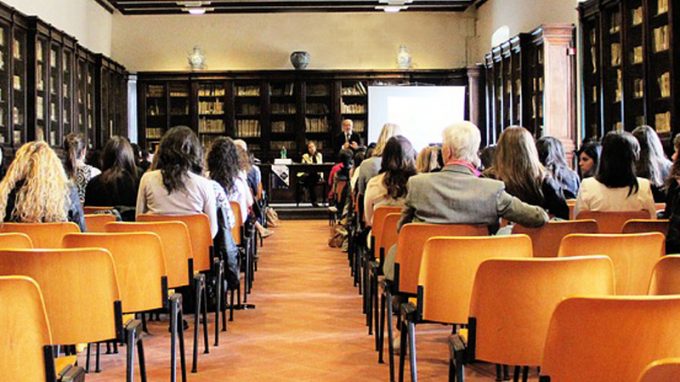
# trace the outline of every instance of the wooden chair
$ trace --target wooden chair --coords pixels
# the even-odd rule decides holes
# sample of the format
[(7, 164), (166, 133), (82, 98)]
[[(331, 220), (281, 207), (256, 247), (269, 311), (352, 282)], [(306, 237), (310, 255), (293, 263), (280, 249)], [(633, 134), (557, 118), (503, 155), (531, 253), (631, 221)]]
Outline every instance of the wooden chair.
[(567, 199), (566, 202), (567, 205), (569, 210), (569, 220), (573, 220), (575, 219), (574, 208), (575, 210), (576, 199)]
[(105, 225), (111, 222), (115, 222), (116, 220), (115, 216), (110, 214), (87, 214), (84, 215), (87, 232), (97, 232), (101, 233), (105, 232)]
[(646, 294), (649, 287), (650, 277), (655, 264), (664, 253), (665, 238), (662, 234), (655, 232), (640, 234), (598, 234), (594, 235), (582, 234), (570, 234), (563, 239), (560, 247), (559, 256), (607, 255), (612, 259), (615, 268), (616, 286), (616, 295), (635, 295)]
[(96, 343), (114, 339), (127, 344), (126, 381), (132, 381), (134, 370), (134, 353), (137, 346), (140, 365), (140, 373), (145, 381), (144, 357), (143, 346), (140, 336), (141, 323), (134, 319), (124, 323), (123, 318), (117, 277), (112, 256), (107, 250), (100, 248), (84, 248), (82, 249), (48, 249), (0, 250), (0, 275), (23, 275), (33, 278), (42, 290), (54, 344), (63, 345), (74, 345), (80, 343)]
[(54, 358), (49, 322), (45, 310), (45, 305), (40, 288), (34, 280), (25, 276), (1, 276), (0, 281), (0, 299), (4, 307), (0, 311), (0, 325), (3, 329), (0, 333), (0, 368), (3, 380), (12, 381), (37, 381), (56, 382), (59, 375), (69, 378), (80, 377), (85, 372), (80, 368), (73, 367), (74, 356)]
[[(386, 280), (383, 289), (383, 295), (381, 303), (381, 315), (387, 317), (390, 380), (394, 380), (394, 369), (392, 311), (392, 296), (416, 297), (419, 271), (423, 249), (427, 240), (436, 236), (488, 236), (488, 228), (484, 225), (450, 224), (451, 225), (438, 224), (410, 223), (403, 226), (398, 235), (396, 254), (394, 268), (394, 277), (392, 281)], [(381, 322), (379, 346), (383, 346), (384, 330), (385, 324)]]
[[(224, 263), (218, 258), (214, 256), (213, 247), (213, 241), (209, 219), (206, 214), (177, 215), (169, 216), (144, 214), (137, 216), (137, 221), (142, 222), (171, 221), (181, 221), (185, 223), (189, 231), (192, 247), (194, 271), (207, 272), (212, 272), (215, 276), (217, 280), (217, 297), (215, 313), (215, 346), (219, 346), (219, 316), (222, 311), (222, 297), (226, 292), (222, 290), (222, 280), (224, 280)], [(226, 331), (226, 314), (223, 314), (223, 330)], [(204, 274), (202, 278), (199, 282), (205, 285), (206, 281)]]
[[(193, 255), (191, 241), (186, 224), (180, 221), (159, 221), (157, 222), (122, 222), (108, 223), (105, 228), (109, 233), (153, 232), (160, 237), (166, 261), (167, 270), (168, 287), (172, 289), (192, 286), (195, 301), (194, 324), (194, 343), (192, 365), (192, 373), (197, 371), (198, 354), (199, 311), (203, 317), (203, 329), (205, 354), (209, 352), (208, 337), (206, 291), (200, 289), (200, 284), (194, 283)], [(184, 312), (179, 312), (180, 317)], [(181, 318), (178, 324), (181, 325)]]
[(367, 298), (368, 302), (367, 311), (369, 322), (372, 315), (375, 328), (375, 335), (376, 349), (379, 353), (379, 363), (383, 363), (383, 348), (380, 343), (381, 338), (378, 332), (380, 324), (379, 317), (378, 280), (382, 273), (382, 267), (386, 253), (392, 246), (396, 244), (398, 236), (397, 227), (399, 221), (401, 217), (401, 213), (390, 213), (384, 216), (380, 237), (376, 237), (373, 252), (378, 255), (373, 260), (369, 262), (368, 267), (369, 274), (367, 282), (368, 286), (368, 294)]
[(668, 232), (669, 224), (670, 224), (668, 219), (632, 219), (627, 221), (624, 225), (622, 229), (622, 233), (634, 233), (657, 232), (661, 233), (665, 236)]
[(668, 255), (660, 258), (654, 267), (649, 288), (649, 295), (667, 295), (680, 294), (680, 255)]
[(10, 233), (14, 232), (23, 233), (29, 236), (35, 248), (60, 248), (64, 236), (69, 233), (76, 233), (81, 232), (77, 224), (70, 222), (58, 222), (56, 223), (4, 223), (0, 224), (0, 232), (5, 233)]
[(529, 367), (540, 366), (551, 316), (556, 307), (564, 298), (576, 295), (610, 295), (614, 293), (614, 273), (612, 260), (605, 256), (586, 256), (582, 257), (539, 259), (490, 259), (481, 264), (476, 274), (470, 303), (469, 334), (466, 342), (468, 346), (463, 354), (459, 354), (451, 364), (462, 378), (462, 359), (471, 362), (476, 360), (506, 365), (515, 365), (515, 380), (517, 380), (522, 365), (523, 380), (527, 380)]
[(680, 339), (677, 334), (680, 330), (680, 296), (628, 296), (624, 297), (577, 297), (564, 300), (555, 309), (549, 326), (541, 369), (541, 381), (590, 381), (607, 382), (636, 381), (647, 365), (655, 360), (678, 356), (680, 352)]
[(23, 233), (2, 233), (0, 236), (0, 248), (5, 249), (5, 248), (24, 249), (29, 249), (33, 248), (32, 242), (29, 236)]
[(638, 381), (639, 382), (667, 382), (677, 380), (680, 375), (680, 358), (674, 357), (676, 358), (667, 358), (652, 362), (645, 369), (642, 373)]
[[(113, 258), (115, 267), (119, 282), (122, 310), (125, 314), (149, 312), (154, 310), (163, 309), (169, 310), (175, 325), (171, 327), (172, 338), (180, 337), (180, 354), (184, 355), (184, 348), (183, 329), (180, 314), (181, 296), (174, 293), (169, 297), (166, 262), (160, 237), (156, 234), (151, 232), (133, 232), (131, 233), (91, 233), (69, 234), (64, 237), (63, 244), (64, 248), (91, 248), (95, 247), (104, 248), (110, 252)], [(173, 343), (171, 350), (171, 380), (176, 381), (176, 350)], [(183, 355), (181, 361), (182, 374), (186, 376), (186, 368)]]
[(481, 263), (490, 258), (528, 258), (532, 256), (531, 239), (525, 235), (470, 237), (436, 237), (428, 239), (423, 250), (418, 279), (416, 304), (402, 304), (400, 311), (402, 319), (401, 338), (400, 367), (399, 380), (403, 379), (406, 344), (408, 340), (412, 381), (417, 379), (415, 336), (415, 325), (422, 323), (467, 324), (470, 297), (476, 272)]
[(570, 220), (568, 221), (551, 221), (539, 228), (530, 228), (517, 224), (513, 227), (513, 234), (524, 234), (529, 236), (532, 241), (534, 257), (557, 257), (561, 241), (566, 235), (575, 233), (592, 234), (598, 233), (597, 221), (591, 220)]
[(597, 221), (598, 227), (598, 232), (604, 234), (614, 234), (621, 233), (624, 225), (628, 220), (635, 219), (649, 219), (649, 213), (646, 211), (624, 211), (616, 212), (610, 211), (606, 212), (600, 211), (581, 211), (576, 218), (578, 220), (587, 220), (591, 219)]

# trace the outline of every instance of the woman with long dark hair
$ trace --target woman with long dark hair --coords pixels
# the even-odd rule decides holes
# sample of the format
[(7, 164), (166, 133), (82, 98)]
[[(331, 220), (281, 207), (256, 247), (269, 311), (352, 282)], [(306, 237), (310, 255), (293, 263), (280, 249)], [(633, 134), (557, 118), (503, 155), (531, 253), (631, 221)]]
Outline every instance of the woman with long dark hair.
[(504, 182), (508, 193), (526, 203), (542, 207), (550, 214), (563, 219), (569, 219), (569, 211), (561, 185), (542, 165), (539, 160), (538, 152), (531, 133), (523, 127), (513, 126), (504, 130), (498, 142), (494, 159), (494, 165), (484, 173)]
[(561, 186), (566, 199), (574, 199), (578, 193), (580, 185), (580, 180), (577, 173), (569, 168), (567, 164), (566, 157), (562, 143), (557, 138), (550, 136), (544, 136), (537, 140), (536, 144), (540, 161), (544, 167), (550, 174)]
[(665, 187), (665, 182), (671, 169), (672, 162), (667, 159), (664, 153), (662, 144), (655, 130), (649, 126), (643, 125), (633, 130), (633, 134), (639, 143), (640, 149), (639, 157), (636, 161), (636, 175), (642, 178), (646, 178), (650, 181), (653, 195), (656, 202), (665, 202), (666, 198)]
[(409, 178), (417, 173), (415, 164), (417, 155), (409, 140), (402, 136), (398, 135), (389, 139), (386, 144), (382, 156), (381, 167), (379, 175), (375, 176), (368, 182), (364, 199), (364, 214), (366, 225), (372, 225), (372, 220), (375, 208), (382, 205), (403, 205), (407, 192), (407, 182)]
[(604, 137), (602, 145), (602, 153), (598, 171), (595, 177), (584, 179), (575, 206), (575, 214), (582, 210), (599, 211), (634, 211), (645, 210), (649, 212), (650, 218), (656, 218), (656, 211), (649, 180), (636, 177), (635, 170), (635, 163), (639, 155), (639, 148), (637, 140), (629, 132), (610, 132)]
[(211, 181), (201, 175), (203, 167), (203, 155), (200, 143), (194, 132), (186, 126), (177, 126), (168, 130), (161, 140), (158, 148), (155, 169), (147, 172), (141, 177), (136, 206), (136, 215), (147, 213), (162, 215), (174, 215), (204, 213), (209, 217), (212, 235), (215, 236), (218, 228), (216, 211), (217, 207), (215, 192)]
[(674, 153), (672, 157), (673, 163), (668, 177), (666, 183), (667, 194), (665, 211), (663, 217), (670, 220), (669, 230), (666, 236), (666, 252), (670, 254), (673, 253), (680, 253), (680, 135), (676, 135), (673, 141)]
[(590, 140), (583, 143), (583, 144), (578, 152), (578, 162), (581, 178), (582, 179), (592, 177), (596, 175), (599, 164), (602, 148), (599, 142), (592, 140)]
[(81, 203), (84, 201), (86, 187), (89, 181), (102, 172), (97, 168), (89, 165), (85, 163), (85, 159), (87, 152), (85, 141), (82, 134), (71, 133), (66, 136), (64, 140), (64, 149), (66, 153), (66, 160), (64, 166), (65, 171), (67, 176), (77, 188)]
[(94, 177), (86, 186), (85, 204), (91, 206), (112, 206), (118, 208), (125, 220), (133, 221), (139, 183), (138, 171), (135, 161), (134, 152), (131, 145), (125, 137), (113, 136), (104, 146), (102, 154), (102, 173)]

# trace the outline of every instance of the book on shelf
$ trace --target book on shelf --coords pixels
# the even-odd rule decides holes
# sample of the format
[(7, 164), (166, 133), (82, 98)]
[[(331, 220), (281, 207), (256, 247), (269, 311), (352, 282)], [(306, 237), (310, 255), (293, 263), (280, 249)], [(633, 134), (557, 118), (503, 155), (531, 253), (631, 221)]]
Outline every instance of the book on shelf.
[(12, 54), (14, 59), (18, 60), (22, 60), (22, 49), (20, 41), (15, 38), (13, 40), (13, 52)]
[(260, 114), (260, 105), (258, 104), (241, 104), (239, 108), (239, 110), (240, 114), (245, 115), (256, 115)]
[(307, 105), (307, 110), (305, 111), (309, 114), (327, 114), (329, 111), (328, 105), (320, 103), (311, 103)]
[(149, 85), (146, 92), (147, 96), (148, 97), (152, 97), (157, 98), (164, 97), (165, 93), (165, 88), (161, 85)]
[(644, 98), (644, 83), (643, 79), (639, 78), (635, 78), (637, 79), (634, 79), (634, 86), (633, 84), (634, 92), (634, 98), (640, 99), (639, 98)]
[(668, 12), (668, 0), (657, 0), (657, 15), (659, 15), (664, 14)]
[(274, 121), (272, 122), (271, 123), (271, 132), (274, 133), (285, 133), (286, 131), (286, 121)]
[(38, 96), (37, 98), (36, 96), (36, 118), (39, 119), (44, 119), (44, 105), (43, 100), (44, 100), (42, 96)]
[(226, 93), (225, 88), (221, 87), (201, 87), (198, 91), (198, 96), (201, 97), (223, 97)]
[(346, 87), (342, 87), (341, 94), (341, 95), (346, 96), (363, 96), (367, 94), (366, 88), (364, 87), (363, 83), (359, 82), (355, 82), (352, 86)]
[(57, 52), (53, 50), (51, 51), (50, 60), (50, 67), (53, 68), (57, 68), (57, 58), (58, 52)]
[(312, 84), (307, 86), (307, 95), (310, 96), (327, 96), (330, 94), (330, 90), (328, 85), (324, 84)]
[(669, 98), (671, 95), (671, 87), (670, 74), (669, 72), (665, 72), (659, 76), (658, 81), (660, 97), (663, 98)]
[(632, 17), (632, 26), (637, 26), (642, 24), (643, 18), (643, 14), (642, 7), (638, 6), (631, 11)]
[(670, 41), (669, 32), (669, 27), (666, 25), (653, 29), (653, 51), (656, 53), (665, 51), (669, 49), (669, 39)]
[(236, 137), (260, 137), (261, 135), (260, 120), (236, 120)]
[(206, 115), (219, 115), (224, 114), (224, 102), (204, 101), (198, 101), (198, 110), (199, 114)]
[(670, 111), (660, 113), (655, 114), (655, 125), (657, 133), (667, 133), (671, 131), (670, 122), (671, 124), (671, 115)]
[(258, 85), (250, 85), (246, 86), (237, 86), (236, 89), (236, 96), (259, 96), (260, 94), (260, 86)]
[(361, 133), (365, 131), (365, 126), (366, 122), (363, 120), (356, 120), (354, 121), (353, 122), (353, 130), (358, 133)]
[(13, 78), (13, 86), (14, 90), (21, 91), (22, 91), (22, 80), (21, 76), (17, 75), (14, 75)]
[(294, 95), (294, 84), (292, 83), (286, 83), (286, 84), (281, 87), (282, 86), (277, 86), (271, 85), (270, 88), (270, 95), (273, 96), (290, 96)]
[(328, 132), (328, 122), (326, 117), (321, 118), (305, 118), (305, 122), (306, 132), (319, 133)]
[(147, 127), (145, 131), (146, 133), (146, 138), (149, 139), (160, 139), (162, 135), (162, 128), (151, 127)]
[(364, 104), (347, 104), (343, 101), (341, 101), (341, 113), (344, 114), (362, 114), (366, 112), (366, 105)]
[(224, 133), (225, 131), (224, 125), (224, 121), (220, 119), (211, 119), (201, 118), (199, 120), (198, 133)]
[(611, 51), (611, 66), (614, 67), (621, 65), (621, 44), (619, 43), (612, 43), (610, 47)]
[(180, 90), (171, 90), (170, 93), (170, 97), (179, 98), (185, 97), (188, 98), (189, 96), (189, 95), (188, 91)]
[(637, 46), (633, 48), (633, 51), (631, 56), (631, 60), (632, 64), (639, 64), (643, 62), (643, 47), (641, 46)]
[(273, 103), (271, 106), (271, 113), (274, 114), (295, 114), (296, 112), (296, 105), (294, 104), (289, 103), (285, 104)]

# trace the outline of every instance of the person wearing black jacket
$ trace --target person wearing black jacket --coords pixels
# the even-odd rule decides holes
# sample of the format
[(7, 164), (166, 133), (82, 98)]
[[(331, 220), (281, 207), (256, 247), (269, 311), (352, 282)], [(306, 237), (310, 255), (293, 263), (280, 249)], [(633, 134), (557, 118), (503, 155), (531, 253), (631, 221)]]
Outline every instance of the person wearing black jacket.
[(342, 120), (342, 133), (338, 135), (337, 139), (338, 149), (338, 153), (342, 150), (357, 150), (362, 144), (360, 135), (353, 131), (353, 121), (349, 119)]

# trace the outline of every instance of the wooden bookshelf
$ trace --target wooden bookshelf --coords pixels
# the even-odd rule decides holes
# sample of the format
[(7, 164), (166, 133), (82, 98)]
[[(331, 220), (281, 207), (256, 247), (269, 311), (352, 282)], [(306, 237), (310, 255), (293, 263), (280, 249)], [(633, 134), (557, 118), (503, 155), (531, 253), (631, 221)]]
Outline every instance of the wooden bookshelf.
[(632, 130), (639, 125), (646, 124), (652, 126), (667, 143), (677, 131), (679, 104), (680, 84), (678, 80), (680, 61), (676, 42), (680, 37), (680, 28), (676, 23), (680, 14), (680, 6), (673, 0), (591, 0), (579, 4), (580, 21), (583, 31), (583, 111), (584, 134), (586, 138), (599, 137), (612, 130)]
[[(298, 160), (306, 149), (306, 142), (314, 141), (327, 160), (334, 160), (336, 153), (336, 137), (340, 132), (342, 119), (352, 119), (356, 129), (366, 144), (368, 117), (368, 86), (412, 83), (438, 85), (468, 85), (466, 69), (448, 70), (396, 71), (351, 71), (347, 70), (329, 71), (314, 70), (201, 72), (138, 72), (139, 142), (150, 151), (154, 149), (163, 133), (173, 126), (184, 124), (195, 130), (206, 148), (216, 137), (225, 136), (245, 140), (254, 154), (266, 162), (278, 157), (282, 147), (286, 148), (289, 157)], [(167, 109), (172, 111), (175, 100), (166, 91), (174, 87), (191, 88), (191, 94), (182, 96), (182, 107), (190, 112), (180, 120), (167, 117)], [(479, 104), (471, 107), (478, 111)], [(210, 89), (220, 89), (215, 93)]]
[(576, 119), (575, 98), (574, 26), (565, 24), (545, 24), (527, 33), (522, 33), (499, 45), (485, 55), (484, 65), (486, 82), (485, 90), (487, 102), (486, 134), (488, 138), (487, 144), (495, 142), (506, 127), (514, 125), (524, 126), (536, 137), (547, 135), (555, 136), (563, 142), (568, 152), (574, 147)]

